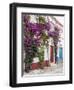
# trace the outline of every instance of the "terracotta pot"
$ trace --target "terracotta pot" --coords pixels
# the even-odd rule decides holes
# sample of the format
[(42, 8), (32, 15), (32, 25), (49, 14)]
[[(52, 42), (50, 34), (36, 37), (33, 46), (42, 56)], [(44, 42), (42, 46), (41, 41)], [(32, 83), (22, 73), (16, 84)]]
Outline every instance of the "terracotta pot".
[(37, 63), (33, 63), (32, 62), (31, 67), (32, 70), (39, 69), (39, 64)]
[(45, 67), (44, 62), (39, 62), (39, 65), (40, 69), (44, 69), (44, 65)]

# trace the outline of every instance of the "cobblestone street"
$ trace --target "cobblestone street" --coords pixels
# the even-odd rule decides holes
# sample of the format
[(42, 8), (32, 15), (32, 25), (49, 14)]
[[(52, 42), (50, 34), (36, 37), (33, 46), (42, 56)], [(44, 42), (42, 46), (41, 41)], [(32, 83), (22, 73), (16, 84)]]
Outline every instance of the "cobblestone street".
[(47, 75), (45, 74), (52, 75), (58, 75), (63, 74), (63, 63), (61, 62), (56, 64), (52, 63), (51, 62), (51, 66), (47, 67), (44, 67), (44, 69), (40, 69), (32, 70), (28, 73), (24, 73), (24, 76), (34, 76), (42, 74), (43, 76), (43, 74)]

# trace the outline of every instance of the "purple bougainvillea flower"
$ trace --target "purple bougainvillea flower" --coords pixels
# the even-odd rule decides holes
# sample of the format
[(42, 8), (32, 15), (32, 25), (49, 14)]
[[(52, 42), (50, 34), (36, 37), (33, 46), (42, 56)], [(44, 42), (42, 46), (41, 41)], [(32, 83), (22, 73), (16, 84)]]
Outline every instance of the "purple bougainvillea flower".
[[(54, 41), (54, 43), (56, 46), (59, 40), (58, 38), (60, 29), (54, 24), (50, 21), (45, 23), (34, 23), (30, 22), (30, 17), (27, 15), (25, 15), (23, 19), (24, 23), (24, 48), (27, 55), (31, 55), (32, 54), (36, 52), (34, 52), (32, 47), (34, 46), (34, 49), (36, 47), (37, 49), (38, 45), (39, 47), (41, 43), (44, 43), (42, 42), (44, 37), (44, 39), (47, 37), (53, 37)], [(44, 35), (43, 37), (41, 36)]]
[(59, 32), (57, 31), (49, 31), (48, 34), (50, 37), (57, 37), (59, 34)]
[(46, 30), (48, 30), (49, 32), (50, 28), (50, 23), (46, 23), (45, 26)]

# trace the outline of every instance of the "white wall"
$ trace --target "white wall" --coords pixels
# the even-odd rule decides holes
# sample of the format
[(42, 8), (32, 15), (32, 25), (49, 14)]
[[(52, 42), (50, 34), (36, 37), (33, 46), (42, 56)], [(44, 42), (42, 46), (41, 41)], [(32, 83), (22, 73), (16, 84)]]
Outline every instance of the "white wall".
[[(48, 4), (53, 5), (51, 4), (56, 5), (69, 5), (73, 6), (73, 10), (74, 8), (74, 0), (0, 0), (0, 90), (7, 90), (5, 89), (10, 90), (14, 88), (10, 88), (8, 85), (9, 81), (9, 3), (16, 2), (32, 3), (44, 4)], [(22, 90), (26, 89), (29, 90), (33, 90), (37, 89), (37, 90), (41, 88), (41, 89), (46, 90), (44, 89), (51, 90), (55, 90), (53, 89), (58, 90), (60, 90), (58, 89), (65, 90), (63, 89), (70, 90), (68, 89), (73, 90), (74, 86), (74, 84), (72, 85), (56, 85), (46, 86), (36, 87), (32, 87), (18, 88), (15, 89), (21, 89)]]

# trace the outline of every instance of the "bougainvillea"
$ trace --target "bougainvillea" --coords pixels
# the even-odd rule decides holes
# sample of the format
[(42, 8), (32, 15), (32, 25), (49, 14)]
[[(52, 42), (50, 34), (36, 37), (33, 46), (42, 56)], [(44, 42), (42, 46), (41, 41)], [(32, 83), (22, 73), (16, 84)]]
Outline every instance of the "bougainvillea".
[[(38, 47), (42, 44), (47, 44), (45, 43), (51, 36), (54, 40), (54, 42), (55, 48), (56, 48), (59, 38), (59, 31), (58, 26), (57, 28), (55, 24), (53, 28), (54, 28), (54, 31), (49, 30), (51, 29), (51, 24), (50, 23), (52, 22), (46, 22), (44, 18), (40, 16), (39, 17), (39, 22), (35, 23), (30, 22), (30, 15), (24, 15), (23, 19), (24, 25), (24, 47), (26, 55), (25, 59), (25, 63), (27, 66), (26, 72), (28, 72), (30, 68), (31, 62), (32, 64), (33, 59), (37, 54), (38, 56)], [(55, 56), (56, 58), (56, 53)]]

